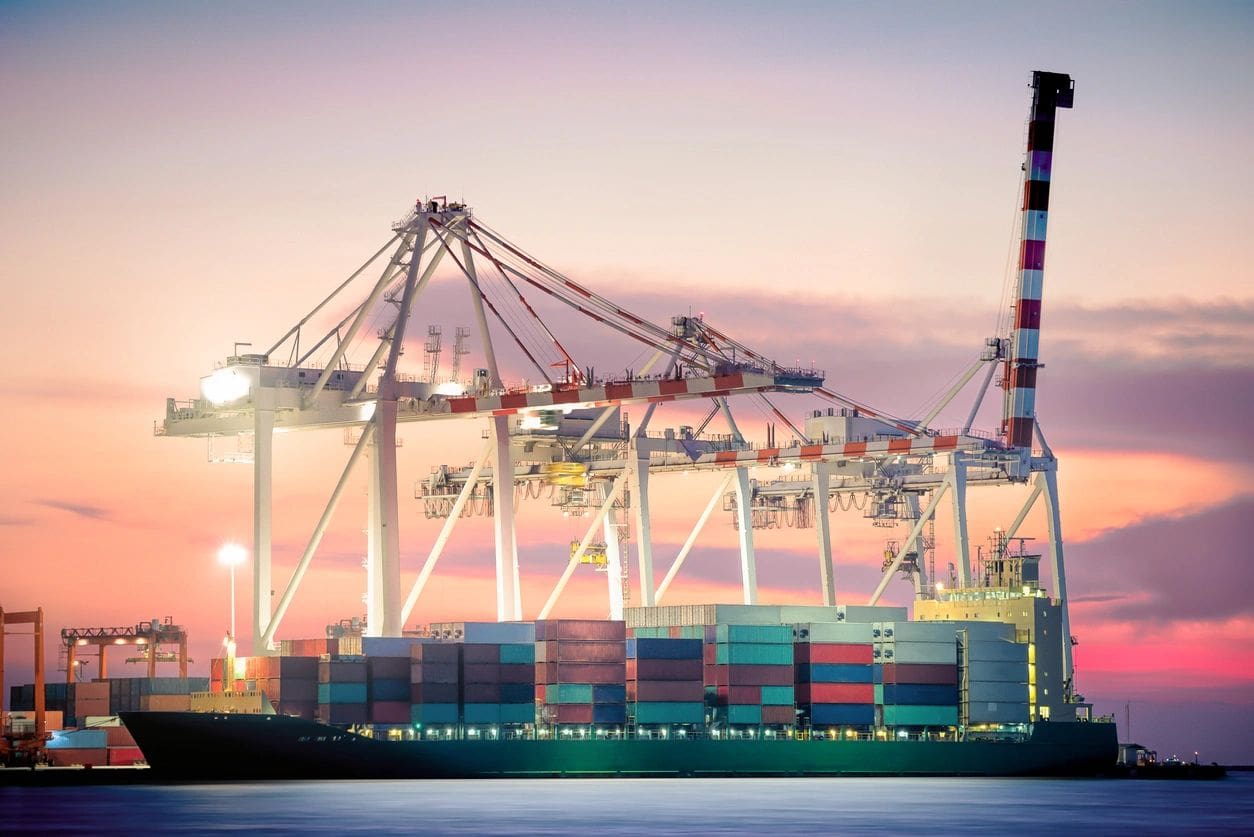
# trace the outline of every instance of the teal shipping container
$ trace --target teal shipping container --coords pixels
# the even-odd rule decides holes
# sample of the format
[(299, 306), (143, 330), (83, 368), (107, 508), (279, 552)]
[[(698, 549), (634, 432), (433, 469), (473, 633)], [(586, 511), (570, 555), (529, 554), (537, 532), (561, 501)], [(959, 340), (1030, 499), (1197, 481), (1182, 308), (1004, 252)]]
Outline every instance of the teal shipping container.
[(727, 722), (730, 724), (753, 724), (757, 725), (762, 723), (762, 707), (759, 705), (730, 705), (726, 707), (727, 713)]
[(504, 644), (500, 646), (500, 653), (499, 662), (506, 664), (535, 664), (535, 643), (527, 644)]
[(546, 688), (546, 699), (547, 703), (568, 704), (588, 704), (593, 702), (593, 686), (586, 684), (574, 684), (564, 683)]
[(722, 624), (715, 626), (708, 626), (705, 638), (709, 641), (713, 632), (713, 639), (719, 643), (739, 644), (743, 643), (785, 645), (791, 646), (793, 639), (793, 630), (791, 625), (737, 625)]
[[(318, 703), (326, 704), (367, 703), (367, 688), (365, 683), (319, 683), (318, 688)], [(409, 700), (408, 687), (404, 699)]]
[(716, 664), (780, 665), (793, 665), (793, 644), (789, 642), (785, 644), (748, 643), (719, 643), (716, 647)]
[(425, 704), (416, 704), (411, 707), (411, 723), (416, 724), (456, 724), (459, 720), (459, 707), (456, 703), (440, 704), (429, 703)]
[(790, 686), (761, 686), (761, 705), (782, 705), (791, 706), (795, 704), (795, 696), (794, 687)]
[(958, 722), (958, 707), (934, 706), (895, 705), (886, 705), (883, 709), (883, 718), (885, 726), (956, 726)]
[(635, 718), (637, 724), (699, 724), (704, 722), (705, 705), (700, 702), (641, 702), (632, 705)]

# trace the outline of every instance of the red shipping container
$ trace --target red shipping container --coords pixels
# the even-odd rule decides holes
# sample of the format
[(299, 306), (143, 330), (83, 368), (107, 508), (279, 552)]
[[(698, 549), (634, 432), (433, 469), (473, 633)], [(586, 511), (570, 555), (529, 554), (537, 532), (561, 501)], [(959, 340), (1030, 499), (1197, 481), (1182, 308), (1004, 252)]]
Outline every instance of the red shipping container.
[(958, 685), (957, 665), (947, 664), (918, 664), (886, 663), (883, 667), (883, 683), (895, 684)]
[(108, 716), (112, 714), (110, 711), (110, 703), (107, 696), (103, 699), (82, 699), (76, 696), (74, 704), (75, 708), (75, 717), (80, 719), (91, 716)]
[(796, 685), (796, 699), (798, 704), (824, 703), (841, 704), (874, 704), (874, 685), (854, 683), (810, 683)]
[(107, 755), (106, 757), (108, 765), (131, 765), (136, 762), (144, 760), (142, 752), (137, 746), (110, 746), (107, 750)]
[(467, 683), (464, 687), (464, 703), (499, 703), (501, 699), (500, 683)]
[(407, 679), (410, 673), (411, 661), (410, 657), (373, 657), (368, 659), (368, 670), (370, 679), (390, 680)]
[(535, 664), (535, 683), (553, 683), (557, 682), (557, 663), (553, 662), (546, 662)]
[(457, 663), (430, 663), (422, 661), (412, 663), (410, 673), (410, 683), (428, 683), (455, 684), (459, 682), (459, 672)]
[(411, 684), (411, 703), (418, 704), (459, 703), (459, 686), (455, 683), (450, 684), (438, 683), (423, 683), (419, 684)]
[(219, 681), (212, 681), (210, 684), (210, 692), (219, 694), (224, 692), (225, 688), (223, 683)]
[(74, 691), (76, 700), (108, 700), (110, 696), (110, 685), (108, 681), (95, 681), (88, 683), (77, 683)]
[(556, 724), (591, 724), (593, 720), (593, 706), (589, 704), (561, 704), (549, 709), (555, 709)]
[(627, 660), (627, 678), (642, 681), (683, 680), (699, 681), (703, 680), (704, 668), (700, 660), (636, 660)]
[(107, 747), (135, 747), (136, 744), (128, 729), (123, 726), (106, 727), (107, 743)]
[(715, 665), (717, 662), (717, 646), (712, 643), (703, 644), (703, 660), (706, 665)]
[(108, 762), (107, 748), (84, 749), (80, 748), (65, 748), (63, 749), (51, 749), (46, 751), (52, 766), (63, 767), (76, 765), (97, 766), (105, 766)]
[(762, 706), (762, 723), (774, 725), (790, 725), (794, 723), (796, 714), (794, 708), (790, 706), (772, 706)]
[(535, 666), (528, 664), (501, 664), (499, 668), (500, 670), (500, 683), (535, 683)]
[(543, 703), (545, 699), (545, 694), (546, 688), (545, 684), (535, 684), (535, 698), (538, 703)]
[(500, 683), (500, 667), (499, 663), (486, 664), (479, 663), (464, 665), (462, 674), (464, 683)]
[(725, 665), (708, 665), (704, 667), (704, 683), (708, 686), (714, 685), (723, 686), (729, 685), (729, 668)]
[(792, 685), (794, 681), (794, 670), (792, 665), (730, 665), (716, 667), (727, 672), (727, 681), (729, 685)]
[(756, 705), (761, 703), (761, 686), (756, 686), (730, 685), (719, 689), (726, 689), (726, 702), (732, 704)]
[(704, 700), (705, 688), (701, 681), (692, 680), (688, 681), (636, 681), (627, 683), (627, 700), (632, 701), (654, 701), (691, 702)]
[(626, 662), (626, 649), (625, 642), (613, 641), (598, 642), (586, 641), (560, 641), (547, 643), (546, 656), (547, 661), (570, 662), (588, 662), (603, 663)]
[(402, 701), (381, 701), (370, 704), (370, 722), (381, 724), (409, 724), (411, 720), (410, 703)]
[(557, 667), (558, 679), (554, 682), (561, 683), (590, 684), (624, 684), (626, 679), (625, 664), (605, 663), (559, 663)]
[(575, 620), (564, 619), (536, 621), (536, 640), (611, 640), (626, 641), (626, 627), (624, 621), (596, 620)]
[(871, 644), (825, 643), (799, 643), (794, 646), (796, 663), (835, 664), (873, 664), (873, 649)]
[(459, 643), (418, 643), (411, 646), (411, 659), (432, 663), (451, 663), (456, 664), (460, 658), (460, 651), (463, 646)]
[(224, 660), (221, 658), (211, 659), (210, 676), (212, 680), (222, 681), (224, 669)]
[(465, 644), (463, 648), (462, 661), (469, 664), (487, 663), (495, 664), (500, 662), (500, 644)]

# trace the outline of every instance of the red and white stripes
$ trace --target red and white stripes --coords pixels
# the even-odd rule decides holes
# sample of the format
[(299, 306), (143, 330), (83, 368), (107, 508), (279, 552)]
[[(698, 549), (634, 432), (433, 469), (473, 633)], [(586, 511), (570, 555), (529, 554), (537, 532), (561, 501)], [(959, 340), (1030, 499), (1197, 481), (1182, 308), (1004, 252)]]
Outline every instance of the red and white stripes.
[(1003, 424), (1004, 440), (1009, 447), (1031, 448), (1033, 438), (1035, 407), (1035, 394), (1048, 210), (1056, 107), (1071, 108), (1073, 100), (1073, 83), (1069, 75), (1037, 71), (1033, 75), (1034, 96), (1029, 124), (1022, 211), (1021, 246), (1015, 312), (1012, 327), (1012, 352), (1007, 360), (1006, 379), (1007, 391)]
[(805, 445), (783, 448), (777, 447), (748, 450), (723, 451), (703, 454), (694, 461), (694, 465), (752, 466), (757, 465), (777, 465), (791, 462), (798, 463), (844, 459), (874, 459), (897, 455), (916, 455), (947, 452), (957, 450), (981, 450), (988, 444), (983, 440), (972, 436), (949, 435)]

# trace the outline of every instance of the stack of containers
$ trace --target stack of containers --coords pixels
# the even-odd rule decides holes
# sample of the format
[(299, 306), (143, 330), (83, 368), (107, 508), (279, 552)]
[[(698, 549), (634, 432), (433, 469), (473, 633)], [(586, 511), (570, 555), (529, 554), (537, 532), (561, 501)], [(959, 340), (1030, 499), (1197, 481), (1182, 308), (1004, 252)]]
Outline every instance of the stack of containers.
[(875, 696), (872, 627), (869, 623), (812, 623), (794, 626), (795, 674), (797, 705), (801, 715), (813, 728), (836, 727), (871, 727), (875, 721)]
[[(257, 688), (264, 693), (278, 713), (314, 720), (318, 715), (319, 691), (319, 661), (318, 657), (294, 656), (275, 656), (263, 658), (266, 662), (257, 683)], [(407, 684), (409, 674), (406, 670), (405, 679)]]
[(462, 638), (461, 697), (462, 722), (467, 726), (533, 724), (535, 720), (535, 629), (532, 623), (460, 623), (460, 634)]
[(439, 724), (457, 724), (459, 719), (459, 685), (462, 647), (460, 643), (431, 641), (414, 644), (410, 649), (410, 722), (416, 726)]
[(984, 631), (968, 630), (965, 650), (967, 723), (973, 725), (1026, 723), (1030, 720), (1032, 687), (1028, 645), (1012, 641), (1009, 636), (990, 636)]
[(370, 723), (386, 725), (407, 725), (411, 723), (411, 657), (407, 654), (403, 656), (366, 656), (368, 713)]
[(535, 698), (538, 704), (538, 715), (542, 721), (560, 726), (577, 725), (620, 725), (626, 723), (626, 635), (624, 622), (604, 620), (549, 620), (535, 622)]
[(102, 728), (71, 730), (55, 730), (50, 732), (50, 737), (45, 746), (50, 763), (54, 766), (70, 766), (74, 765), (95, 766), (104, 766), (108, 764), (108, 738), (106, 730)]
[(891, 727), (952, 727), (958, 725), (958, 705), (957, 640), (955, 623), (943, 622), (873, 623), (874, 657), (882, 665), (876, 689), (881, 725)]
[(84, 718), (93, 717), (108, 716), (112, 714), (110, 710), (110, 684), (106, 681), (75, 684), (74, 694), (73, 711), (68, 713), (76, 723), (82, 723)]
[(322, 722), (332, 724), (363, 724), (369, 721), (368, 700), (368, 677), (367, 664), (364, 658), (357, 659), (321, 660), (318, 667), (318, 717)]
[(695, 638), (648, 637), (637, 635), (626, 640), (626, 693), (628, 714), (638, 726), (688, 724), (704, 724), (703, 640)]
[(795, 720), (793, 629), (791, 625), (748, 625), (720, 624), (706, 626), (704, 654), (707, 694), (713, 693), (717, 719), (729, 725), (792, 725)]

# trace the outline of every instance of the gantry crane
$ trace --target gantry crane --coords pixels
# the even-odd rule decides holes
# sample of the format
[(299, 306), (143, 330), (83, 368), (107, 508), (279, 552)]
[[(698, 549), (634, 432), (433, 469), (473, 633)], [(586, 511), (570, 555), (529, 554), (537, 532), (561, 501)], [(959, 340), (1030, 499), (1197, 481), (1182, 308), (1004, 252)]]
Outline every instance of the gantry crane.
[(5, 722), (0, 725), (0, 765), (34, 765), (42, 760), (44, 743), (47, 739), (44, 651), (43, 645), (44, 615), (42, 607), (32, 611), (5, 612), (0, 606), (0, 695), (4, 695), (5, 683), (4, 639), (7, 634), (6, 626), (28, 624), (32, 626), (34, 662), (34, 705), (35, 723), (33, 732), (16, 729), (9, 721), (8, 716), (1, 712)]
[(61, 629), (60, 635), (65, 661), (67, 683), (74, 683), (76, 666), (81, 662), (77, 657), (80, 649), (94, 646), (98, 656), (98, 678), (103, 680), (108, 677), (107, 650), (112, 647), (136, 647), (141, 653), (139, 660), (146, 663), (148, 678), (156, 677), (156, 665), (162, 661), (161, 645), (177, 646), (177, 657), (171, 656), (168, 661), (178, 661), (180, 678), (186, 678), (188, 669), (188, 634), (181, 626), (173, 624), (169, 616), (162, 620), (152, 619), (124, 627), (94, 627)]

